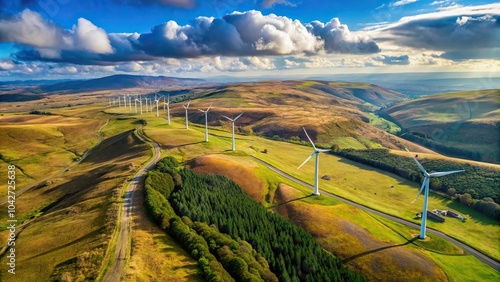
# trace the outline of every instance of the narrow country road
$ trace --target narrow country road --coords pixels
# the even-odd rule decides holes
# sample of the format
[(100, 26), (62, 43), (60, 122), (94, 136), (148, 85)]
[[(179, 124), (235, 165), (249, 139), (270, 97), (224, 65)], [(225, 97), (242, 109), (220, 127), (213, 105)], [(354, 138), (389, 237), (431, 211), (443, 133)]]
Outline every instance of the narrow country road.
[[(497, 271), (500, 271), (500, 263), (479, 251), (470, 246), (459, 241), (439, 231), (433, 229), (427, 228), (427, 232), (431, 233), (440, 237), (456, 245), (466, 252), (472, 255), (484, 263), (491, 267)], [(335, 199), (356, 207), (363, 210), (383, 217), (388, 219), (402, 224), (411, 227), (419, 229), (420, 225), (370, 208), (356, 203), (341, 197), (332, 194), (328, 192), (323, 190), (319, 190), (322, 194)], [(282, 176), (294, 182), (309, 188), (313, 189), (313, 186), (290, 175), (282, 171), (266, 162), (259, 159), (255, 157), (251, 156), (254, 160), (263, 165)]]
[(153, 156), (135, 175), (129, 185), (125, 194), (124, 199), (119, 227), (120, 229), (117, 236), (116, 249), (112, 259), (112, 264), (105, 274), (102, 281), (107, 282), (111, 282), (120, 281), (131, 248), (130, 244), (131, 240), (130, 235), (132, 219), (133, 205), (133, 200), (134, 192), (142, 185), (145, 174), (160, 158), (161, 154), (159, 145), (155, 142), (149, 139), (142, 134), (142, 129), (136, 130), (136, 134), (143, 142), (151, 144), (153, 147)]

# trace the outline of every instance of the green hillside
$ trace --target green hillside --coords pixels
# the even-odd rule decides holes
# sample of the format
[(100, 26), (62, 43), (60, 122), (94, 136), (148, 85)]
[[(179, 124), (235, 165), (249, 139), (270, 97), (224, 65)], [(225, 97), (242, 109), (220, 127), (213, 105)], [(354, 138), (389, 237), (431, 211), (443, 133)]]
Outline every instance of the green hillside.
[(461, 92), (434, 95), (398, 104), (383, 111), (387, 115), (400, 125), (403, 129), (401, 136), (421, 144), (431, 149), (447, 155), (495, 163), (500, 163), (500, 156), (498, 148), (500, 141), (500, 90), (488, 90)]

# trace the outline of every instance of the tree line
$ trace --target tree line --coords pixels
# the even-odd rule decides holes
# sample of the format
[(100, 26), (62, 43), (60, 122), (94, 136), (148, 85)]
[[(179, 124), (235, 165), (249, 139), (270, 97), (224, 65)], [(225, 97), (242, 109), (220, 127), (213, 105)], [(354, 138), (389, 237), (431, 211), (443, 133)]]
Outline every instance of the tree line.
[(146, 204), (153, 219), (174, 238), (196, 259), (205, 279), (211, 281), (365, 281), (364, 277), (349, 270), (341, 264), (341, 260), (324, 251), (310, 234), (283, 217), (268, 210), (245, 194), (233, 181), (222, 176), (210, 175), (201, 175), (187, 169), (177, 170), (177, 162), (170, 156), (158, 162), (155, 170), (149, 173), (146, 180)]
[[(436, 159), (425, 159), (420, 161), (428, 172), (437, 171), (465, 170), (465, 173), (455, 174), (440, 178), (431, 178), (429, 185), (430, 189), (441, 191), (447, 193), (461, 203), (474, 209), (490, 217), (500, 220), (500, 189), (499, 185), (500, 175), (497, 169), (474, 165), (467, 163), (459, 163), (448, 160)], [(390, 172), (412, 181), (420, 183), (423, 181), (423, 175), (415, 163), (411, 158), (392, 154), (386, 149), (368, 149), (364, 150), (346, 149), (334, 151), (337, 155)]]

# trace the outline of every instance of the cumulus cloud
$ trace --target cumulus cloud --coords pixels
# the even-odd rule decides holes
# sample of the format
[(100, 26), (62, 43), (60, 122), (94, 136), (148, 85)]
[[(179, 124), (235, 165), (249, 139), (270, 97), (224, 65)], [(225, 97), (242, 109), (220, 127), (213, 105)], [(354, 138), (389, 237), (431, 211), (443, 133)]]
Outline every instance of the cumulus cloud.
[(41, 58), (53, 59), (60, 58), (62, 51), (77, 51), (98, 54), (109, 54), (113, 52), (107, 33), (102, 29), (97, 27), (89, 21), (82, 18), (78, 19), (78, 23), (74, 25), (71, 30), (66, 30), (56, 26), (53, 22), (44, 20), (39, 14), (30, 10), (26, 9), (18, 15), (0, 20), (0, 42), (12, 42), (35, 48)]
[(500, 58), (500, 8), (500, 4), (490, 4), (478, 6), (461, 7), (439, 11), (438, 12), (403, 18), (396, 23), (381, 25), (372, 29), (369, 33), (379, 42), (389, 42), (394, 45), (408, 47), (419, 50), (442, 51), (444, 57), (451, 59), (464, 59), (477, 57), (478, 54), (488, 54), (488, 57), (495, 58)]
[(381, 51), (376, 43), (362, 32), (352, 32), (336, 18), (325, 24), (318, 21), (303, 25), (300, 21), (272, 14), (264, 15), (258, 11), (234, 12), (221, 18), (205, 17), (198, 17), (186, 25), (180, 25), (173, 20), (153, 27), (149, 33), (113, 33), (109, 34), (86, 19), (80, 18), (71, 30), (66, 30), (43, 18), (37, 13), (27, 10), (16, 16), (0, 21), (0, 42), (13, 42), (19, 44), (21, 50), (14, 55), (19, 60), (42, 60), (54, 62), (69, 62), (79, 64), (88, 64), (105, 65), (117, 62), (157, 60), (159, 58), (194, 58), (220, 56), (249, 57), (258, 56), (305, 55), (337, 53), (349, 53), (356, 54), (375, 53)]

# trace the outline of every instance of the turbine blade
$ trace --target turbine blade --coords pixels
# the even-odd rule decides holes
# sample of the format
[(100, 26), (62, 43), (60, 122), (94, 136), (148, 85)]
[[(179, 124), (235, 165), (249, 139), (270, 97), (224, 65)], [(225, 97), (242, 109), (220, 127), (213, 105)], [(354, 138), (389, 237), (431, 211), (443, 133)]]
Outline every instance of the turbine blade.
[(191, 101), (189, 101), (187, 105), (187, 107), (188, 109)]
[(313, 152), (299, 167), (296, 169), (299, 169), (306, 163), (314, 156), (315, 153), (316, 155), (316, 152)]
[(332, 150), (330, 149), (318, 149), (315, 151), (322, 152), (328, 152)]
[(465, 172), (465, 170), (459, 170), (455, 171), (441, 172), (436, 172), (428, 174), (431, 176), (429, 177), (439, 177), (447, 175), (456, 173)]
[(232, 119), (224, 115), (221, 116), (231, 121), (234, 121)]
[(426, 177), (424, 177), (424, 181), (423, 182), (420, 190), (418, 194), (417, 193), (417, 197), (410, 203), (414, 203), (419, 197), (425, 187), (426, 181), (429, 179)]
[(234, 117), (234, 121), (235, 121), (243, 115), (243, 112), (235, 118)]
[(213, 104), (212, 102), (209, 107), (208, 107), (206, 111), (208, 112), (212, 106)]
[(418, 166), (420, 169), (424, 174), (424, 175), (428, 175), (427, 171), (424, 168), (418, 161), (414, 155), (406, 148), (405, 149), (415, 161)]
[(200, 111), (204, 113), (205, 113), (205, 111), (200, 109), (197, 109)]
[(303, 126), (304, 133), (305, 131), (306, 136), (312, 145), (315, 151), (316, 150), (317, 150), (314, 143), (313, 142), (309, 136), (307, 132)]

